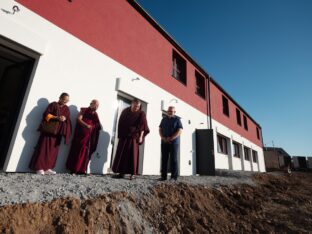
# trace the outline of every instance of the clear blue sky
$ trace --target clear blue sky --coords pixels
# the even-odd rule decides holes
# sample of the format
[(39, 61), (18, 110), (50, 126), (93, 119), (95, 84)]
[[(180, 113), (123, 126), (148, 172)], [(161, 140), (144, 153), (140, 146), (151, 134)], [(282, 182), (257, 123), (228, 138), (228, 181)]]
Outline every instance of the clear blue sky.
[(312, 32), (312, 0), (158, 0), (136, 0), (201, 66), (261, 125), (265, 145), (271, 147), (273, 141), (275, 147), (282, 147), (291, 155), (297, 155), (312, 156)]

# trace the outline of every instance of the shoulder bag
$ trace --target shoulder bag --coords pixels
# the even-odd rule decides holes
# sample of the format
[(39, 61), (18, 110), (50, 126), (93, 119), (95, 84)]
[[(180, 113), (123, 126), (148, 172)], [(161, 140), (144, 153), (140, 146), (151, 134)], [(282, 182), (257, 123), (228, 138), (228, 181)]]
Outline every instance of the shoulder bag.
[[(47, 121), (44, 119), (41, 124), (40, 127), (40, 131), (45, 133), (53, 135), (57, 135), (60, 122), (57, 120), (51, 119), (48, 121)], [(57, 116), (59, 116), (59, 108), (57, 105)]]

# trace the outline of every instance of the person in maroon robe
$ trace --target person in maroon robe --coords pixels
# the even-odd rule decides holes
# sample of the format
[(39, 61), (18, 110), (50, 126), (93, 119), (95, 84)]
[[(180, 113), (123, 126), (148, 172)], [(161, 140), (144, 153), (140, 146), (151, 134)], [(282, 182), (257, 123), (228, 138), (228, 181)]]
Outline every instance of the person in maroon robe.
[(95, 151), (97, 147), (101, 126), (98, 116), (96, 111), (100, 103), (96, 100), (92, 100), (88, 108), (82, 108), (78, 116), (74, 135), (71, 147), (66, 164), (67, 169), (68, 169), (72, 172), (70, 173), (86, 174), (87, 170), (88, 164), (91, 158), (91, 156)]
[(137, 174), (138, 170), (139, 154), (139, 145), (143, 143), (145, 137), (149, 132), (149, 130), (146, 118), (145, 112), (140, 110), (141, 106), (141, 102), (136, 99), (132, 101), (131, 106), (123, 110), (119, 119), (118, 126), (118, 137), (119, 139), (116, 154), (114, 159), (112, 168), (113, 172), (118, 173), (117, 178), (123, 178), (125, 174), (131, 174), (130, 179), (134, 179)]
[(62, 138), (63, 136), (65, 139), (65, 144), (68, 144), (71, 133), (72, 127), (70, 117), (70, 112), (68, 107), (66, 104), (69, 100), (69, 95), (66, 93), (62, 93), (59, 98), (59, 101), (50, 103), (44, 113), (42, 121), (59, 121), (59, 123), (56, 135), (51, 134), (43, 132), (39, 125), (38, 131), (41, 131), (41, 133), (33, 155), (29, 165), (29, 168), (37, 172), (37, 174), (56, 174), (56, 172), (52, 170), (55, 166)]

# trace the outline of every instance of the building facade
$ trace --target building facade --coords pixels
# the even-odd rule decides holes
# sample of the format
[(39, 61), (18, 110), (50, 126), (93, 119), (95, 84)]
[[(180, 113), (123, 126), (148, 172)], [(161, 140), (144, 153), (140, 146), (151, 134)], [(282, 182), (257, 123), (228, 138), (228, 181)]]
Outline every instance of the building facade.
[[(175, 106), (184, 128), (181, 139), (179, 163), (181, 176), (197, 174), (196, 159), (196, 140), (195, 133), (197, 129), (213, 129), (213, 153), (215, 168), (222, 169), (256, 171), (265, 171), (261, 126), (188, 54), (133, 0), (96, 0), (88, 2), (82, 1), (51, 0), (47, 1), (31, 0), (1, 0), (0, 5), (0, 115), (1, 119), (0, 146), (0, 165), (3, 171), (12, 172), (20, 172), (29, 171), (28, 165), (39, 135), (36, 131), (43, 111), (49, 102), (57, 100), (60, 93), (67, 91), (70, 95), (70, 104), (71, 117), (74, 124), (79, 108), (87, 106), (92, 98), (100, 100), (99, 116), (103, 125), (97, 150), (93, 155), (88, 169), (93, 173), (109, 173), (117, 143), (116, 125), (121, 110), (128, 106), (134, 97), (142, 100), (151, 131), (141, 149), (139, 172), (143, 174), (160, 174), (160, 139), (158, 133), (159, 123), (168, 106)], [(57, 172), (66, 172), (65, 163), (70, 146), (62, 145), (56, 167)]]

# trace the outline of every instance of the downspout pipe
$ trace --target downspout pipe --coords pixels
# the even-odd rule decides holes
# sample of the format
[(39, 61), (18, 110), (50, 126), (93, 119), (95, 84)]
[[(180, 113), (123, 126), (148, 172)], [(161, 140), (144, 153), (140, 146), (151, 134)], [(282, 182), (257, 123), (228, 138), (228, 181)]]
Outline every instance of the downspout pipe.
[(212, 129), (212, 116), (211, 112), (212, 114), (211, 109), (211, 97), (210, 86), (211, 78), (208, 74), (208, 96), (207, 94), (208, 100), (208, 104), (209, 120), (209, 128), (207, 129)]

